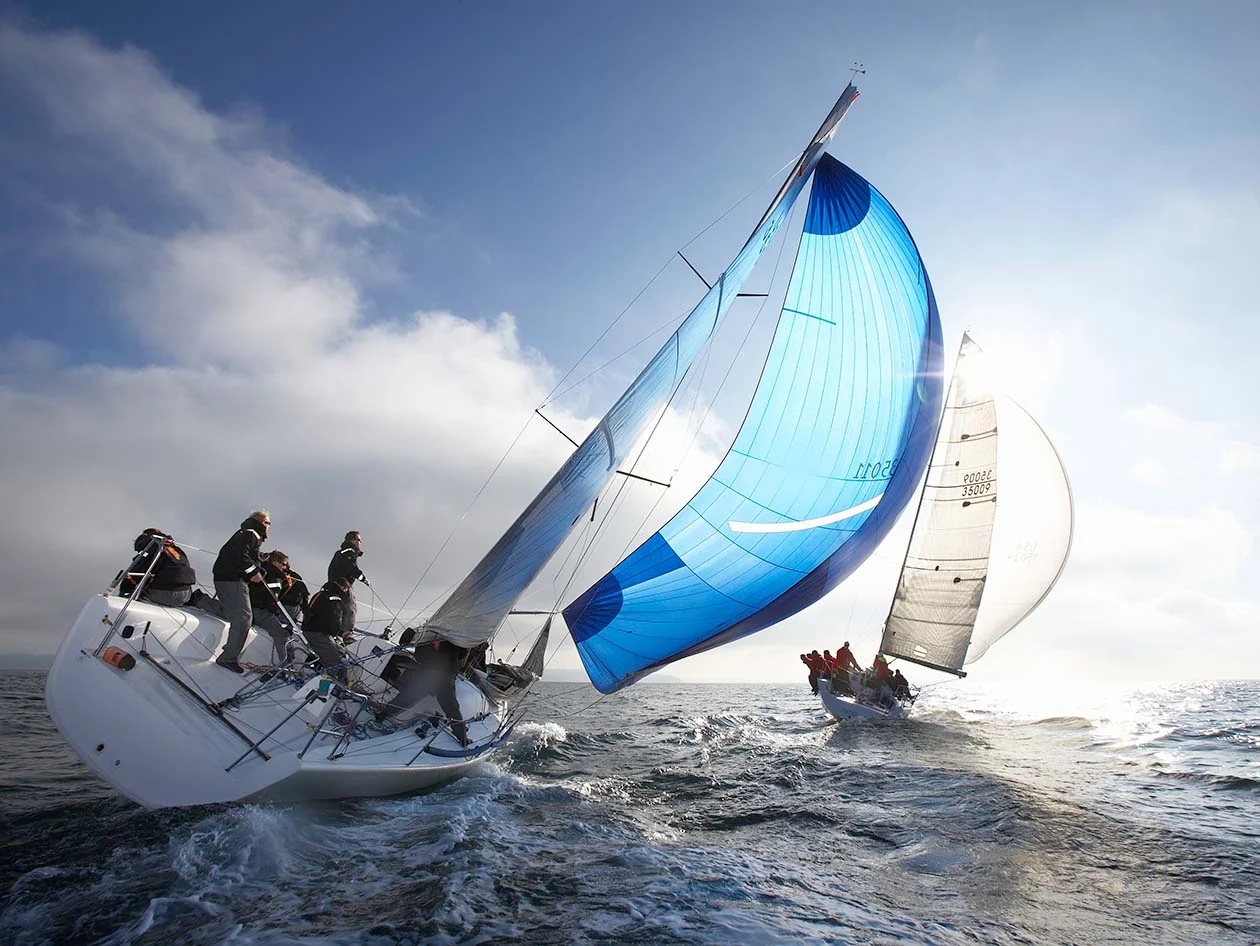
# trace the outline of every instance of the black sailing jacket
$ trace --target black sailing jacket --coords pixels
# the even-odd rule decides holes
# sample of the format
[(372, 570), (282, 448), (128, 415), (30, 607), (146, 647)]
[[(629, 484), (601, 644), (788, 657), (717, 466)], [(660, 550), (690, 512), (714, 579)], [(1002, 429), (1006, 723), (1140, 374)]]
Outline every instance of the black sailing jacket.
[(301, 624), (303, 633), (318, 633), (338, 638), (342, 633), (343, 611), (346, 605), (346, 594), (335, 582), (329, 581), (311, 599)]
[(241, 526), (222, 547), (214, 564), (212, 573), (214, 581), (246, 581), (260, 569), (259, 548), (266, 533), (266, 527), (256, 519), (250, 518), (242, 522)]
[(357, 551), (348, 543), (344, 543), (333, 555), (328, 568), (328, 580), (333, 581), (338, 578), (344, 578), (351, 583), (362, 577), (363, 573), (357, 564), (357, 560), (362, 553)]

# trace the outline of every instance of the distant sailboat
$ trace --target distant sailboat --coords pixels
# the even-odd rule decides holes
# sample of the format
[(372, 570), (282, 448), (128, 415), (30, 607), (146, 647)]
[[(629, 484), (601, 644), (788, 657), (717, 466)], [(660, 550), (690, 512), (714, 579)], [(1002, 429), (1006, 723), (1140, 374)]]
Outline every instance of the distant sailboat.
[[(963, 677), (962, 667), (979, 659), (991, 645), (1021, 622), (1045, 599), (1061, 574), (1069, 553), (1073, 528), (1073, 507), (1069, 482), (1059, 456), (1041, 427), (1019, 405), (995, 394), (987, 380), (981, 350), (965, 333), (898, 584), (885, 623), (878, 654), (884, 658), (897, 658)], [(869, 673), (850, 671), (820, 682), (820, 696), (829, 713), (840, 719), (907, 715), (914, 697), (883, 686)]]
[[(887, 201), (867, 181), (823, 151), (858, 92), (850, 83), (813, 136), (743, 247), (674, 333), (508, 530), (421, 627), (419, 641), (439, 639), (473, 651), (491, 642), (519, 601), (663, 410), (803, 191), (812, 184), (793, 274), (761, 380), (738, 437), (716, 472), (686, 507), (612, 572), (562, 610), (592, 681), (603, 691), (615, 690), (670, 662), (768, 627), (818, 599), (857, 567), (882, 539), (913, 494), (928, 457), (941, 400), (940, 325), (929, 280), (909, 232)], [(457, 679), (457, 702), (468, 729), (466, 746), (430, 705), (402, 727), (371, 726), (374, 709), (396, 694), (399, 647), (361, 637), (348, 660), (353, 686), (345, 686), (302, 665), (239, 677), (213, 664), (227, 625), (203, 610), (165, 607), (111, 590), (89, 600), (58, 654), (47, 680), (47, 705), (59, 730), (92, 770), (135, 801), (152, 806), (192, 805), (246, 799), (350, 797), (408, 792), (459, 776), (505, 740), (515, 719), (514, 702), (541, 673), (550, 618), (524, 664), (466, 668)], [(251, 632), (241, 662), (258, 667), (271, 659), (268, 635)]]

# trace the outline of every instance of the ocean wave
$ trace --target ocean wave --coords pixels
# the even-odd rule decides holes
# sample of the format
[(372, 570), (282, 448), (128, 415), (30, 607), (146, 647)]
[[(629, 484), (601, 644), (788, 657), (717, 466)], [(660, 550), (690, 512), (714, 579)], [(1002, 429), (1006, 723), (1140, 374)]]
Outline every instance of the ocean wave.
[(1170, 769), (1152, 765), (1151, 771), (1158, 777), (1189, 782), (1227, 791), (1237, 791), (1260, 792), (1260, 778), (1242, 775)]
[(1030, 726), (1063, 729), (1089, 730), (1095, 728), (1095, 721), (1079, 716), (1056, 716), (1038, 719), (1028, 722)]

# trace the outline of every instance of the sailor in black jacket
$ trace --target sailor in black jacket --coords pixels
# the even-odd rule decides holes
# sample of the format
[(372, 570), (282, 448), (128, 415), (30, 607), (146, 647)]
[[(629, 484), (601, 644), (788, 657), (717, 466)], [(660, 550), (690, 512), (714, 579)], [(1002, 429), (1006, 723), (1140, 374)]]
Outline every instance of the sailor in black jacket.
[(345, 624), (342, 629), (342, 633), (350, 633), (354, 630), (357, 608), (352, 588), (353, 582), (359, 580), (370, 587), (368, 580), (358, 565), (358, 559), (363, 555), (361, 533), (353, 530), (346, 533), (340, 548), (334, 553), (328, 567), (328, 580), (346, 579), (347, 584), (348, 606), (345, 610)]
[(230, 624), (227, 641), (216, 662), (226, 669), (240, 674), (239, 656), (245, 644), (253, 616), (247, 583), (262, 581), (259, 547), (266, 538), (270, 522), (269, 514), (263, 509), (252, 513), (222, 547), (213, 567), (214, 584), (221, 607)]
[(463, 746), (469, 745), (466, 723), (463, 719), (456, 692), (456, 678), (465, 651), (448, 641), (437, 639), (415, 647), (413, 660), (398, 665), (402, 673), (395, 685), (398, 692), (392, 701), (376, 715), (378, 722), (400, 713), (428, 695), (435, 697), (455, 739)]
[[(302, 630), (307, 642), (319, 658), (321, 667), (327, 670), (345, 661), (345, 654), (335, 639), (343, 636), (344, 614), (349, 596), (349, 582), (343, 578), (328, 581), (311, 599), (302, 623)], [(343, 683), (347, 681), (345, 668), (331, 673)]]
[(177, 546), (169, 536), (154, 528), (148, 528), (136, 538), (133, 547), (138, 554), (120, 580), (120, 592), (129, 595), (134, 591), (137, 583), (152, 568), (148, 581), (141, 591), (141, 597), (160, 605), (181, 606), (189, 602), (197, 577), (184, 551)]
[[(272, 637), (274, 652), (274, 664), (279, 665), (286, 663), (288, 658), (287, 644), (291, 631), (291, 626), (282, 608), (287, 590), (294, 583), (289, 576), (288, 555), (280, 550), (273, 550), (264, 557), (262, 564), (263, 581), (248, 584), (254, 626), (266, 631)], [(288, 616), (296, 620), (301, 616), (289, 612)]]

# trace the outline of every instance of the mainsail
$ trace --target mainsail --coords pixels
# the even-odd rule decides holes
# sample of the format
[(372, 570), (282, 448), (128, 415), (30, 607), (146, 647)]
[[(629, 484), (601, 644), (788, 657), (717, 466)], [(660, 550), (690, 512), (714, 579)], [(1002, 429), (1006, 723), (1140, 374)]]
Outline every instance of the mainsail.
[(992, 643), (1012, 629), (1040, 603), (1059, 577), (1069, 553), (1072, 530), (1072, 499), (1065, 470), (1044, 431), (1015, 402), (996, 396), (986, 380), (980, 348), (965, 333), (907, 552), (880, 646), (881, 653), (963, 676), (962, 666), (979, 658)]
[(593, 430), (490, 551), (428, 620), (425, 626), (460, 646), (474, 646), (490, 639), (513, 606), (617, 470), (620, 462), (641, 438), (653, 417), (663, 408), (698, 353), (711, 336), (821, 159), (824, 147), (858, 93), (852, 83), (846, 87), (733, 262)]
[(678, 514), (563, 612), (591, 681), (603, 692), (615, 690), (666, 664), (760, 630), (813, 603), (856, 568), (881, 541), (915, 491), (931, 447), (941, 403), (940, 324), (930, 283), (910, 233), (889, 203), (862, 177), (829, 155), (819, 160), (795, 264), (773, 343), (747, 415), (735, 441), (711, 478)]

